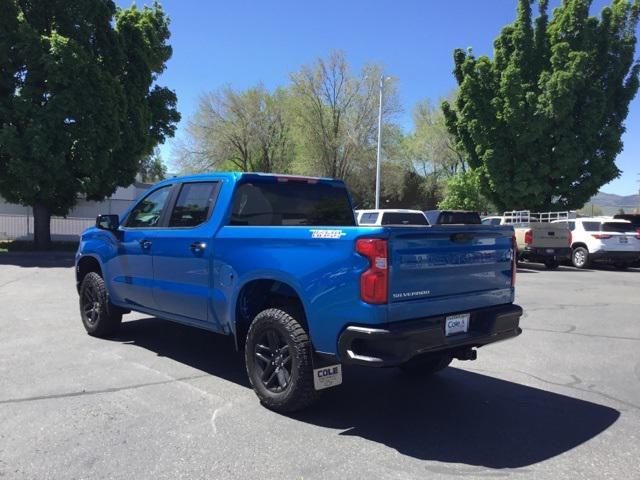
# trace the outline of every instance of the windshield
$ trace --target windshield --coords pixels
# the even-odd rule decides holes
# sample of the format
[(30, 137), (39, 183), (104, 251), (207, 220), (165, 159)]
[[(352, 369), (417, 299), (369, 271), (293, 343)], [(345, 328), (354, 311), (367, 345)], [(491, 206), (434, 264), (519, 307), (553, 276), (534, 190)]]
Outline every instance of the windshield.
[(425, 216), (421, 213), (413, 213), (391, 212), (385, 212), (383, 215), (381, 225), (429, 225), (427, 220)]
[(481, 220), (479, 214), (476, 212), (442, 212), (438, 219), (438, 224), (481, 224)]

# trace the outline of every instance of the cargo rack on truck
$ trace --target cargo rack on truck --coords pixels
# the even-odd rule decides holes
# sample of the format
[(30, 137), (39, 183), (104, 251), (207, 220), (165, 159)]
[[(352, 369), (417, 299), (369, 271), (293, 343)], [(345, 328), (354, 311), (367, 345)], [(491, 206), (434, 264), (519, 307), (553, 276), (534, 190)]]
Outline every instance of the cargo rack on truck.
[(553, 221), (575, 219), (577, 215), (575, 211), (540, 212), (531, 212), (528, 210), (516, 210), (512, 211), (508, 211), (503, 213), (504, 223), (516, 225), (525, 225), (533, 222), (536, 223), (549, 223)]

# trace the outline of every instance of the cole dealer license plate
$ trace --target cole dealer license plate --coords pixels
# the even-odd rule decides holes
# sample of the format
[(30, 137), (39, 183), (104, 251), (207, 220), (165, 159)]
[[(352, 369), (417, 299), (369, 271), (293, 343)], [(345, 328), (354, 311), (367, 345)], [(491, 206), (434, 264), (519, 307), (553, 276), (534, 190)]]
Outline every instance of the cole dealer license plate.
[(449, 316), (446, 317), (445, 322), (445, 336), (455, 335), (454, 334), (467, 332), (469, 327), (470, 313), (464, 313), (466, 314), (461, 314)]

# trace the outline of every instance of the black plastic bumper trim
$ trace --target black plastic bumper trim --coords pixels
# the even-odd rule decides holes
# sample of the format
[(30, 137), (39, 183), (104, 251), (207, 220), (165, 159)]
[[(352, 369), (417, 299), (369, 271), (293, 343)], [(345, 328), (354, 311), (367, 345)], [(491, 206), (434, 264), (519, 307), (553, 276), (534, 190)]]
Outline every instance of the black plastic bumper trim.
[[(397, 366), (417, 355), (447, 351), (454, 352), (458, 350), (478, 347), (517, 336), (522, 332), (519, 326), (519, 320), (523, 312), (522, 308), (516, 305), (510, 304), (501, 306), (458, 312), (454, 312), (443, 315), (382, 325), (375, 327), (359, 325), (350, 325), (345, 328), (339, 338), (338, 349), (340, 360), (343, 364), (349, 364), (379, 367)], [(444, 330), (445, 318), (458, 313), (470, 313), (469, 331), (447, 337)]]

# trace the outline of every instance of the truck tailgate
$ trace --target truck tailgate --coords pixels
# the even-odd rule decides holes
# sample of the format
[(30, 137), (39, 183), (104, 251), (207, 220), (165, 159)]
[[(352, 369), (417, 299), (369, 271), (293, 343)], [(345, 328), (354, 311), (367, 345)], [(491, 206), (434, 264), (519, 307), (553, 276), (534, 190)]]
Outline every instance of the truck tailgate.
[(531, 223), (528, 228), (532, 231), (532, 236), (533, 243), (529, 246), (536, 248), (567, 248), (570, 246), (569, 237), (570, 232), (566, 223)]
[(512, 280), (512, 244), (513, 230), (511, 226), (459, 225), (442, 225), (426, 227), (389, 227), (389, 322), (429, 316), (435, 313), (447, 313), (487, 307), (513, 301)]

